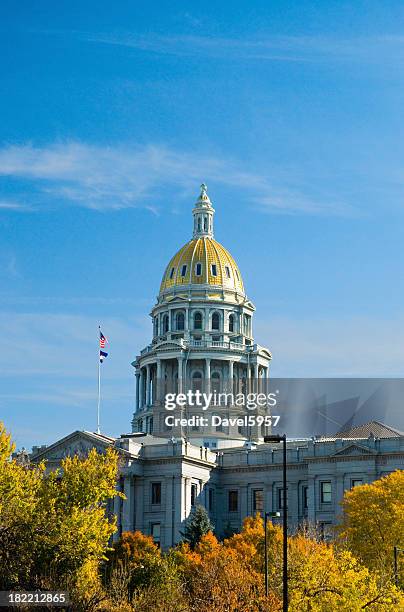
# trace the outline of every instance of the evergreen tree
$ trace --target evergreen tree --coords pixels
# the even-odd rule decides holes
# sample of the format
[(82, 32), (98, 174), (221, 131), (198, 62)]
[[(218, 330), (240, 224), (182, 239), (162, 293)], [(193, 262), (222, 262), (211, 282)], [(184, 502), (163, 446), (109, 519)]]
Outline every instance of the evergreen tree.
[(197, 505), (192, 509), (191, 513), (186, 522), (184, 532), (180, 532), (185, 542), (188, 542), (191, 548), (193, 550), (201, 538), (209, 532), (213, 532), (214, 528), (204, 507), (200, 505)]

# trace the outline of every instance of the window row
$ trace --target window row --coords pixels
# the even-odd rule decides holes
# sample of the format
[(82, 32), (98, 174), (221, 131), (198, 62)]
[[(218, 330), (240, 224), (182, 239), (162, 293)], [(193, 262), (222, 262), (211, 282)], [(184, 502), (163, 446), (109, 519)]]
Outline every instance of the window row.
[[(179, 312), (175, 314), (174, 321), (174, 331), (184, 331), (185, 327), (185, 312)], [(203, 316), (201, 312), (195, 312), (193, 315), (193, 330), (202, 330), (203, 326)], [(212, 314), (211, 321), (211, 330), (220, 331), (221, 321), (221, 315), (216, 312)], [(168, 314), (164, 314), (161, 320), (161, 333), (164, 334), (170, 331), (170, 320)], [(228, 332), (235, 332), (235, 315), (230, 314), (228, 320)], [(159, 321), (157, 316), (154, 321), (155, 329), (155, 335), (159, 335)]]
[[(252, 510), (253, 514), (264, 511), (264, 493), (263, 489), (254, 489), (252, 492)], [(320, 504), (332, 504), (332, 481), (320, 481)], [(235, 489), (236, 490), (228, 490), (227, 499), (228, 512), (238, 512), (239, 508), (239, 491)], [(308, 485), (301, 487), (301, 506), (303, 510), (308, 510)], [(283, 510), (284, 504), (283, 488), (279, 487), (276, 490), (276, 506), (277, 510)], [(351, 480), (351, 488), (362, 485), (364, 480), (357, 478)]]
[[(194, 274), (198, 277), (202, 276), (203, 272), (203, 264), (199, 262), (194, 265)], [(218, 268), (217, 264), (212, 263), (210, 266), (210, 272), (213, 277), (218, 277)], [(184, 264), (179, 268), (180, 276), (182, 279), (186, 276), (188, 269), (188, 264)], [(224, 267), (225, 275), (227, 279), (232, 279), (232, 272), (230, 266), (226, 265)], [(171, 281), (174, 277), (176, 268), (172, 266), (169, 277)], [(236, 278), (239, 282), (240, 278), (237, 269), (235, 269)]]

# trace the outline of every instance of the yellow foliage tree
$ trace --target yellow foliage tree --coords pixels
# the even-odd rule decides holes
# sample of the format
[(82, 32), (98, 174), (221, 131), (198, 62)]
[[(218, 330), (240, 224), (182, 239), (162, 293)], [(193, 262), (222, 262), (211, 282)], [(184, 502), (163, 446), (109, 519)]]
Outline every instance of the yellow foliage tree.
[[(345, 493), (343, 501), (343, 515), (340, 536), (354, 555), (360, 559), (367, 567), (381, 571), (386, 575), (392, 576), (394, 545), (404, 549), (404, 470), (398, 470), (372, 483), (356, 487)], [(404, 580), (404, 558), (400, 570), (401, 585)]]
[(99, 562), (105, 557), (110, 537), (116, 528), (114, 519), (108, 519), (105, 512), (106, 501), (116, 495), (115, 489), (118, 465), (118, 456), (111, 448), (103, 456), (92, 450), (85, 458), (73, 457), (64, 459), (59, 470), (46, 472), (44, 464), (24, 466), (11, 458), (13, 447), (10, 437), (2, 424), (0, 430), (0, 556), (3, 561), (0, 565), (0, 589), (23, 588), (27, 589), (44, 588), (62, 588), (65, 584), (74, 587), (74, 581), (88, 586), (92, 579), (91, 598), (100, 587), (98, 573)]

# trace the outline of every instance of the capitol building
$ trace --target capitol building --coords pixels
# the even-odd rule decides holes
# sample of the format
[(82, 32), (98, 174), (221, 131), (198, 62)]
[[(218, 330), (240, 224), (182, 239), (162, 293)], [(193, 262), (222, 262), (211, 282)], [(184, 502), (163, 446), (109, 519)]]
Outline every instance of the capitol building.
[[(205, 448), (219, 449), (242, 444), (247, 441), (261, 442), (266, 432), (264, 424), (224, 426), (212, 424), (215, 405), (203, 414), (208, 426), (192, 425), (193, 408), (187, 404), (181, 414), (187, 425), (169, 426), (164, 399), (168, 392), (179, 393), (189, 390), (200, 390), (206, 393), (228, 393), (218, 415), (224, 422), (245, 416), (245, 406), (236, 407), (230, 399), (240, 393), (263, 392), (269, 377), (270, 351), (254, 342), (252, 324), (255, 307), (246, 294), (240, 270), (232, 256), (214, 237), (214, 209), (208, 196), (206, 186), (202, 184), (200, 195), (193, 209), (193, 236), (170, 260), (164, 272), (157, 301), (152, 311), (153, 337), (151, 344), (143, 349), (132, 365), (136, 368), (137, 404), (132, 423), (134, 432), (144, 432), (161, 437), (184, 437), (192, 443)], [(197, 407), (194, 416), (200, 416), (201, 410)]]
[[(125, 499), (116, 496), (108, 509), (117, 515), (118, 532), (138, 530), (151, 535), (164, 550), (180, 541), (185, 522), (197, 503), (205, 507), (219, 537), (230, 530), (238, 530), (246, 516), (265, 512), (279, 513), (281, 523), (283, 510), (282, 451), (277, 444), (264, 443), (264, 436), (271, 432), (282, 433), (282, 413), (275, 422), (275, 410), (269, 401), (271, 351), (256, 342), (253, 335), (254, 304), (247, 295), (239, 267), (227, 249), (214, 239), (214, 209), (204, 184), (193, 208), (192, 238), (171, 258), (164, 270), (156, 302), (151, 311), (152, 323), (151, 342), (132, 360), (137, 388), (130, 432), (116, 438), (103, 434), (78, 430), (48, 446), (34, 446), (31, 461), (46, 460), (48, 469), (56, 468), (66, 455), (83, 454), (95, 447), (100, 453), (113, 446), (121, 455), (121, 464), (117, 489), (125, 494)], [(325, 535), (338, 519), (344, 490), (376, 479), (397, 469), (404, 469), (404, 433), (377, 421), (372, 421), (329, 437), (290, 439), (287, 446), (287, 511), (291, 531), (307, 520)], [(238, 399), (252, 395), (266, 399), (252, 410)], [(191, 399), (199, 395), (204, 398), (201, 406)], [(175, 407), (168, 409), (167, 397), (174, 399)]]

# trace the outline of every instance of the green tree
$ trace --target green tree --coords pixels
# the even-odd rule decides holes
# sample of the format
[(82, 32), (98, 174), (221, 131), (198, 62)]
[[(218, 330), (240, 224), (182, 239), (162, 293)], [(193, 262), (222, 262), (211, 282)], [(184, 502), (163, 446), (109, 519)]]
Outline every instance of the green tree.
[(200, 505), (196, 505), (192, 510), (191, 513), (186, 521), (184, 530), (181, 534), (185, 542), (190, 544), (191, 549), (194, 549), (197, 544), (201, 539), (205, 535), (209, 532), (213, 532), (214, 528), (204, 507)]

